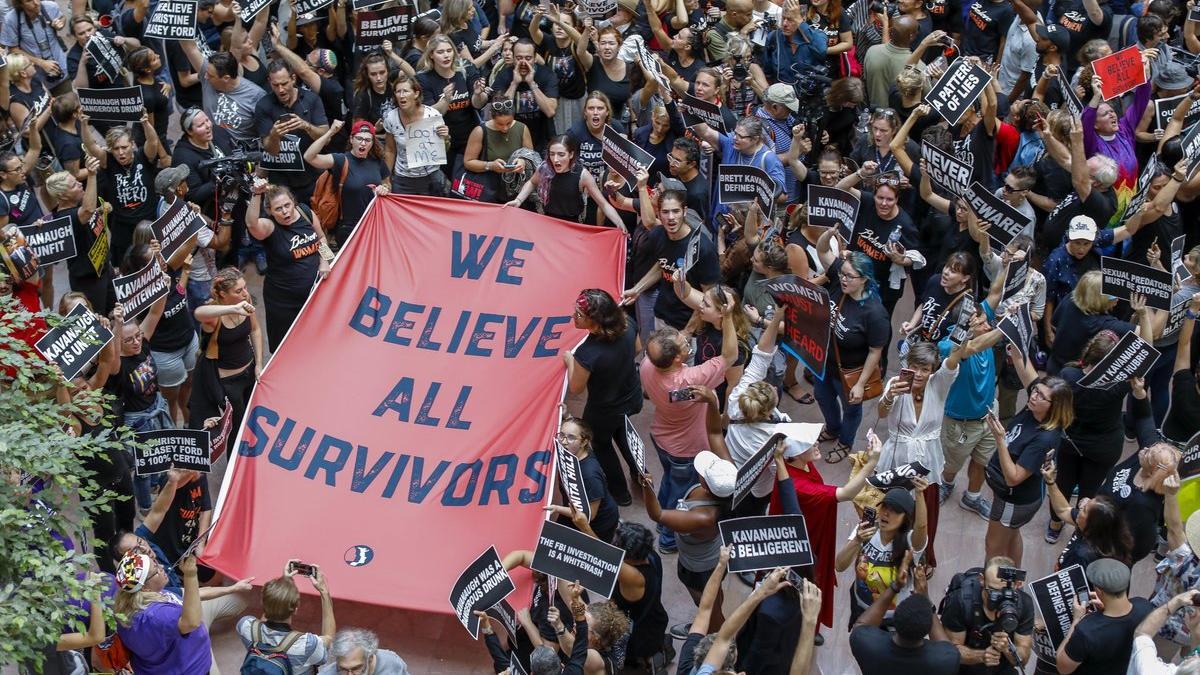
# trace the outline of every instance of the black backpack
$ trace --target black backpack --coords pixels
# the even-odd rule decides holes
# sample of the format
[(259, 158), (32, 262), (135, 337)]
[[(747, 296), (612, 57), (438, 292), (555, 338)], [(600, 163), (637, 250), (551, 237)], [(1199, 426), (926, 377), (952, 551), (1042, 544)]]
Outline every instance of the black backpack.
[(252, 642), (247, 654), (243, 661), (240, 671), (241, 675), (293, 675), (293, 669), (287, 654), (291, 647), (303, 634), (296, 631), (289, 632), (277, 646), (266, 646), (262, 641), (262, 623), (258, 620), (253, 620), (251, 630)]
[(990, 625), (990, 621), (983, 612), (982, 594), (984, 567), (974, 567), (962, 572), (954, 574), (949, 583), (946, 592), (938, 606), (938, 614), (942, 615), (952, 597), (956, 597), (963, 607), (968, 608), (968, 616), (964, 617), (967, 625), (966, 638), (968, 647), (977, 648), (982, 648), (973, 637), (978, 638), (982, 633), (973, 636), (972, 633), (978, 633), (980, 628)]

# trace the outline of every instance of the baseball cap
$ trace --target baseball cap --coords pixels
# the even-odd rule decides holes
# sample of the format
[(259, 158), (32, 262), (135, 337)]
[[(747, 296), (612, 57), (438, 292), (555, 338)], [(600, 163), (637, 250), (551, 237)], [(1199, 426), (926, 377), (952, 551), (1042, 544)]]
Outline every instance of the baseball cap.
[(187, 165), (180, 165), (161, 170), (157, 175), (154, 182), (155, 190), (159, 195), (164, 196), (174, 192), (178, 185), (186, 180), (190, 173), (190, 167)]
[(618, 6), (636, 15), (637, 13), (639, 3), (638, 0), (617, 0)]
[(153, 571), (153, 563), (148, 555), (130, 551), (118, 563), (115, 576), (118, 586), (127, 593), (135, 593), (141, 590)]
[(915, 501), (909, 490), (902, 488), (891, 488), (885, 495), (880, 504), (894, 511), (905, 513), (910, 519), (913, 518), (915, 511)]
[(1130, 583), (1131, 571), (1129, 567), (1120, 561), (1110, 558), (1103, 558), (1090, 563), (1086, 569), (1086, 575), (1089, 582), (1094, 586), (1110, 594), (1120, 594), (1128, 591)]
[(719, 497), (728, 497), (733, 494), (737, 476), (737, 470), (732, 463), (721, 458), (711, 451), (706, 450), (699, 453), (693, 460), (693, 465), (699, 476), (703, 478), (709, 489), (713, 494)]
[(1079, 240), (1094, 241), (1097, 233), (1097, 226), (1095, 220), (1089, 216), (1080, 214), (1073, 217), (1069, 223), (1068, 227), (1067, 236), (1067, 240)]
[(793, 87), (789, 85), (781, 83), (777, 83), (769, 86), (763, 97), (764, 101), (777, 104), (784, 106), (793, 112), (797, 112), (799, 108), (799, 103)]
[(370, 122), (366, 120), (359, 120), (354, 123), (351, 129), (351, 136), (354, 136), (365, 130), (373, 136), (375, 135), (376, 131), (374, 125)]
[(1184, 67), (1178, 63), (1174, 62), (1169, 62), (1159, 68), (1157, 73), (1153, 79), (1153, 84), (1161, 89), (1185, 89), (1191, 87), (1194, 79), (1188, 75)]
[(1064, 54), (1069, 52), (1070, 40), (1069, 36), (1066, 30), (1057, 24), (1043, 24), (1039, 23), (1035, 28), (1039, 37), (1051, 41), (1057, 52)]
[(686, 187), (684, 183), (678, 179), (660, 172), (659, 175), (659, 191), (676, 191), (686, 193)]

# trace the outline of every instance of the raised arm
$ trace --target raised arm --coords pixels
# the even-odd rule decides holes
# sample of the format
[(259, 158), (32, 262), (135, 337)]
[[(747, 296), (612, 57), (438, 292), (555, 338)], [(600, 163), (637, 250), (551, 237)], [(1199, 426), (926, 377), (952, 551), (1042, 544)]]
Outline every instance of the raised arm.
[(321, 154), (321, 152), (332, 138), (344, 125), (343, 120), (333, 120), (329, 128), (306, 149), (303, 155), (305, 162), (317, 169), (327, 170), (334, 167), (334, 156), (330, 154)]
[(733, 612), (721, 627), (703, 663), (718, 668), (722, 667), (736, 637), (750, 617), (765, 598), (777, 592), (782, 588), (789, 585), (785, 580), (786, 568), (777, 568), (770, 573), (759, 587), (754, 590)]
[(1070, 149), (1072, 185), (1080, 202), (1085, 201), (1090, 195), (1092, 188), (1092, 182), (1084, 151), (1084, 128), (1079, 119), (1071, 118)]

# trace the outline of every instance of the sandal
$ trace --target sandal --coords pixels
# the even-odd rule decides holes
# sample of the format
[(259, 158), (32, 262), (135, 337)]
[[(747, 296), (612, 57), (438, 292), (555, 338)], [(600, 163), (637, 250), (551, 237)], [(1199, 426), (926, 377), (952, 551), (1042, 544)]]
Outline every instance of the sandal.
[(800, 396), (793, 393), (796, 388), (799, 387), (799, 383), (798, 383), (786, 389), (786, 394), (798, 403), (804, 405), (809, 405), (815, 402), (814, 396), (809, 392), (802, 392)]
[(830, 464), (835, 464), (844, 460), (850, 453), (852, 449), (852, 446), (839, 442), (835, 446), (830, 452), (825, 455), (825, 461)]
[(838, 439), (838, 434), (829, 432), (824, 427), (819, 435), (817, 439), (818, 444), (824, 443)]

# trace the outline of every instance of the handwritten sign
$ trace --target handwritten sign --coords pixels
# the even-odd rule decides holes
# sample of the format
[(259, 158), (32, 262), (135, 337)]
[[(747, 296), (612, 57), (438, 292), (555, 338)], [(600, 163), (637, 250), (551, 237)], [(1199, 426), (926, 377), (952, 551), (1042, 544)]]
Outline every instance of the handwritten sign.
[(437, 128), (445, 124), (441, 115), (422, 119), (406, 128), (406, 157), (409, 168), (415, 168), (433, 166), (440, 166), (446, 164), (447, 158), (445, 142), (437, 133)]

